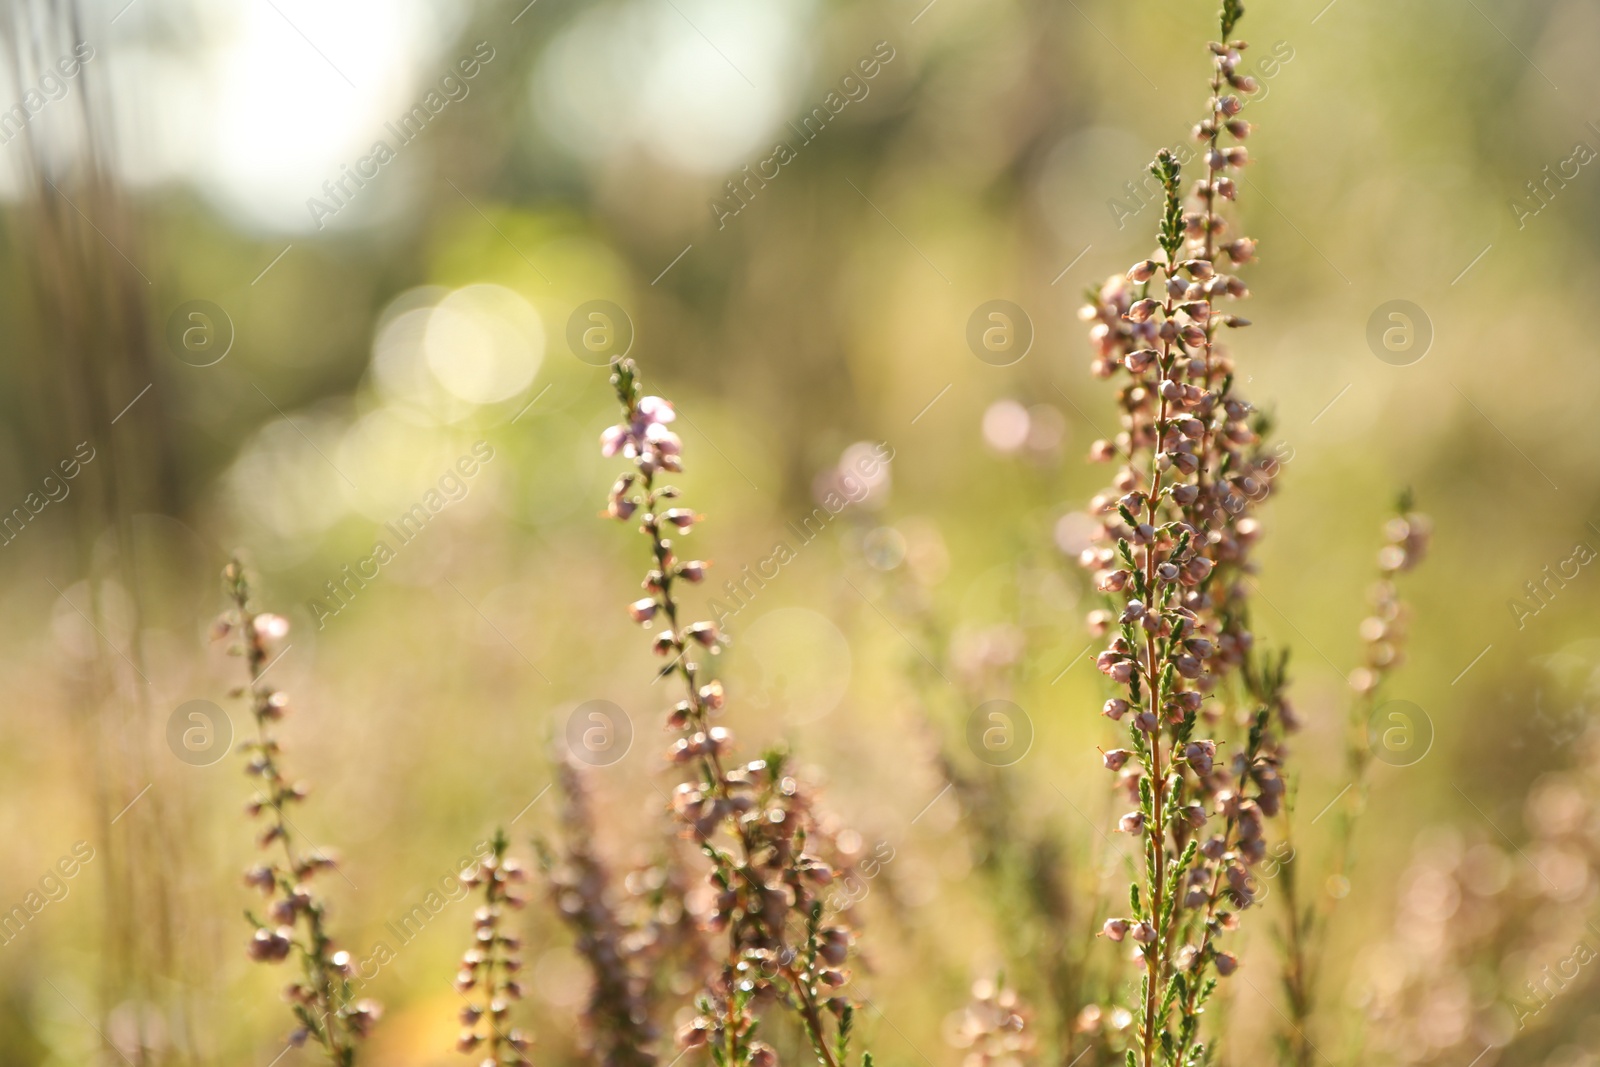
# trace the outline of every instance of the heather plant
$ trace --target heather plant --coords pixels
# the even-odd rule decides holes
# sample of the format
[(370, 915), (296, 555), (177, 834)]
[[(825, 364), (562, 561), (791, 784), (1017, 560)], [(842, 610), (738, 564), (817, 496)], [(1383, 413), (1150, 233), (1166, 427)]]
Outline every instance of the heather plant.
[(1225, 943), (1258, 893), (1251, 869), (1266, 856), (1266, 820), (1280, 812), (1286, 787), (1280, 774), (1281, 738), (1288, 726), (1281, 663), (1259, 657), (1249, 625), (1250, 552), (1261, 532), (1254, 508), (1268, 496), (1279, 464), (1261, 446), (1266, 423), (1238, 392), (1234, 367), (1218, 331), (1249, 324), (1222, 307), (1249, 294), (1233, 270), (1253, 259), (1254, 240), (1229, 237), (1221, 206), (1238, 195), (1233, 173), (1246, 164), (1249, 124), (1236, 117), (1255, 80), (1238, 71), (1245, 42), (1229, 39), (1243, 12), (1236, 0), (1226, 0), (1221, 13), (1221, 40), (1210, 45), (1213, 65), (1207, 114), (1196, 128), (1204, 169), (1185, 211), (1178, 159), (1164, 150), (1151, 167), (1165, 194), (1157, 254), (1091, 292), (1088, 308), (1096, 377), (1118, 377), (1122, 433), (1091, 448), (1094, 459), (1121, 462), (1110, 491), (1095, 498), (1090, 510), (1102, 523), (1083, 559), (1110, 605), (1090, 615), (1090, 628), (1113, 639), (1096, 664), (1121, 691), (1104, 705), (1104, 715), (1126, 727), (1129, 746), (1102, 755), (1134, 804), (1118, 825), (1140, 843), (1141, 875), (1130, 887), (1128, 912), (1107, 920), (1102, 931), (1112, 941), (1132, 940), (1141, 972), (1125, 1056), (1130, 1065), (1195, 1064), (1214, 1055), (1215, 1036), (1202, 1031), (1202, 1015), (1216, 988), (1238, 965)]
[(657, 1061), (649, 1046), (657, 1034), (652, 1019), (647, 949), (663, 944), (658, 930), (636, 927), (614, 906), (615, 888), (594, 844), (597, 833), (587, 794), (575, 768), (565, 762), (559, 766), (559, 782), (565, 801), (562, 816), (565, 846), (559, 858), (549, 845), (539, 844), (540, 863), (557, 913), (574, 935), (576, 950), (590, 968), (592, 984), (583, 1020), (589, 1046), (604, 1067), (650, 1067)]
[[(1073, 854), (1061, 841), (1060, 828), (1033, 816), (1014, 767), (976, 759), (963, 743), (969, 713), (992, 699), (1010, 697), (1019, 683), (1020, 670), (1030, 650), (1024, 628), (1006, 623), (953, 634), (932, 610), (930, 592), (917, 568), (903, 564), (893, 598), (918, 637), (919, 654), (905, 658), (905, 671), (916, 684), (918, 703), (936, 767), (963, 812), (956, 831), (964, 834), (984, 884), (981, 895), (1005, 950), (1007, 970), (1018, 987), (1010, 993), (1045, 1007), (1046, 1027), (1056, 1055), (1069, 1062), (1078, 1055), (1080, 1043), (1095, 1043), (1099, 1027), (1081, 1016), (1083, 1004), (1100, 975), (1092, 970), (1086, 947), (1092, 942), (1091, 906), (1075, 891)], [(1013, 761), (1025, 753), (1009, 752), (1002, 754)]]
[(505, 929), (509, 911), (522, 908), (527, 900), (516, 888), (527, 881), (526, 871), (517, 860), (507, 857), (508, 841), (503, 831), (497, 831), (491, 843), (492, 853), (459, 877), (467, 889), (481, 889), (482, 903), (473, 913), (473, 944), (464, 955), (453, 985), (467, 1001), (458, 1015), (463, 1028), (457, 1042), (457, 1051), (469, 1054), (483, 1053), (478, 1067), (526, 1067), (530, 1062), (525, 1054), (532, 1042), (530, 1035), (510, 1023), (511, 1006), (524, 995), (518, 976), (522, 968), (520, 936)]
[(776, 748), (755, 761), (735, 762), (732, 732), (711, 721), (725, 706), (722, 682), (707, 676), (705, 654), (718, 652), (722, 641), (715, 623), (686, 619), (678, 594), (679, 583), (702, 581), (708, 564), (680, 557), (675, 545), (701, 518), (678, 503), (680, 490), (661, 481), (662, 474), (682, 471), (682, 443), (670, 427), (677, 414), (666, 399), (643, 393), (633, 361), (615, 362), (611, 379), (623, 412), (623, 421), (602, 433), (602, 454), (625, 456), (634, 468), (620, 476), (610, 492), (608, 514), (624, 522), (637, 517), (652, 554), (643, 586), (647, 595), (628, 607), (633, 619), (646, 627), (661, 623), (651, 648), (666, 661), (657, 677), (677, 676), (685, 697), (667, 714), (667, 727), (677, 734), (668, 758), (689, 777), (674, 788), (670, 805), (682, 827), (707, 857), (714, 904), (706, 920), (709, 930), (727, 939), (697, 1000), (698, 1015), (679, 1030), (678, 1040), (686, 1049), (706, 1047), (717, 1067), (772, 1067), (778, 1058), (773, 1047), (755, 1035), (772, 1005), (778, 1006), (799, 1024), (822, 1067), (845, 1067), (856, 1007), (836, 990), (848, 981), (845, 965), (855, 933), (819, 892), (834, 879), (837, 848), (809, 793), (788, 769), (786, 753)]
[(257, 733), (238, 747), (249, 759), (246, 771), (262, 784), (245, 808), (250, 817), (265, 825), (256, 842), (267, 858), (245, 874), (246, 883), (260, 890), (268, 905), (265, 919), (245, 911), (255, 931), (247, 948), (251, 960), (278, 964), (293, 955), (301, 965), (302, 977), (288, 985), (283, 994), (299, 1024), (288, 1039), (294, 1046), (314, 1041), (338, 1067), (354, 1065), (358, 1046), (382, 1012), (374, 1000), (354, 998), (351, 980), (353, 969), (351, 953), (337, 948), (328, 928), (326, 902), (311, 889), (312, 877), (333, 869), (337, 861), (320, 850), (306, 847), (287, 810), (307, 798), (309, 786), (289, 779), (282, 765), (282, 747), (271, 730), (290, 708), (287, 695), (264, 680), (276, 647), (288, 635), (289, 623), (280, 615), (255, 611), (244, 566), (235, 558), (223, 571), (224, 590), (233, 607), (219, 618), (213, 632), (218, 639), (235, 638), (228, 652), (245, 657), (250, 682), (233, 693), (248, 700)]
[(1593, 1012), (1600, 942), (1600, 728), (1593, 725), (1567, 749), (1565, 763), (1547, 771), (1534, 783), (1523, 804), (1523, 831), (1511, 837), (1502, 829), (1435, 827), (1419, 835), (1410, 863), (1400, 876), (1392, 933), (1369, 950), (1353, 991), (1366, 1016), (1364, 1059), (1413, 1065), (1482, 1062), (1577, 1062), (1552, 1056)]
[(1368, 728), (1385, 683), (1403, 663), (1410, 610), (1399, 594), (1395, 579), (1419, 564), (1426, 554), (1432, 527), (1427, 517), (1413, 510), (1409, 492), (1400, 498), (1395, 515), (1384, 524), (1385, 545), (1377, 554), (1378, 577), (1368, 593), (1372, 611), (1358, 627), (1363, 646), (1363, 665), (1350, 672), (1349, 683), (1353, 692), (1346, 732), (1345, 765), (1349, 783), (1334, 803), (1348, 797), (1334, 815), (1332, 853), (1318, 903), (1303, 902), (1300, 893), (1300, 856), (1292, 849), (1280, 872), (1286, 915), (1282, 937), (1283, 983), (1287, 1012), (1278, 1040), (1281, 1055), (1297, 1067), (1309, 1067), (1318, 1055), (1309, 1035), (1316, 1006), (1329, 925), (1337, 903), (1349, 892), (1355, 828), (1364, 809), (1373, 750)]

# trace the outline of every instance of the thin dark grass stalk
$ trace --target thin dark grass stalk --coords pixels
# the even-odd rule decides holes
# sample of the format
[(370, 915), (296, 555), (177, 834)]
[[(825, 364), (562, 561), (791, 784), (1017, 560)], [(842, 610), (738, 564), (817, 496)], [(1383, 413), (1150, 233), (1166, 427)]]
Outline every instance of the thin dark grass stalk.
[(1348, 894), (1354, 858), (1355, 830), (1366, 805), (1374, 740), (1368, 732), (1384, 686), (1403, 662), (1409, 607), (1399, 598), (1395, 579), (1419, 564), (1426, 554), (1430, 533), (1429, 519), (1412, 510), (1409, 492), (1401, 496), (1396, 513), (1384, 526), (1387, 543), (1378, 555), (1378, 577), (1369, 594), (1373, 613), (1361, 622), (1365, 663), (1349, 675), (1353, 692), (1346, 729), (1345, 754), (1347, 801), (1337, 805), (1332, 832), (1332, 853), (1323, 879), (1324, 891), (1315, 903), (1302, 901), (1299, 875), (1301, 859), (1293, 844), (1289, 810), (1284, 815), (1284, 839), (1292, 848), (1280, 872), (1286, 912), (1281, 940), (1286, 1017), (1277, 1037), (1281, 1056), (1298, 1067), (1310, 1067), (1319, 1057), (1311, 1038), (1331, 922), (1339, 901)]
[[(113, 584), (127, 593), (133, 623), (117, 648), (99, 640), (90, 667), (69, 682), (89, 764), (90, 803), (103, 856), (105, 951), (97, 954), (99, 1032), (108, 1034), (110, 1012), (125, 1008), (119, 1045), (104, 1037), (106, 1051), (140, 1064), (193, 1062), (201, 1056), (194, 1032), (198, 996), (185, 974), (215, 961), (195, 959), (195, 939), (183, 937), (180, 872), (189, 865), (188, 844), (170, 790), (155, 787), (122, 819), (128, 800), (160, 780), (161, 763), (151, 745), (150, 669), (144, 653), (144, 629), (151, 607), (136, 548), (135, 515), (177, 511), (170, 424), (156, 416), (158, 402), (112, 426), (121, 406), (156, 376), (149, 327), (150, 285), (121, 253), (144, 259), (135, 214), (115, 171), (111, 101), (99, 83), (104, 61), (83, 68), (47, 123), (25, 123), (6, 146), (20, 178), (20, 197), (0, 215), (15, 256), (15, 299), (29, 310), (8, 327), (18, 388), (3, 404), (32, 458), (51, 465), (85, 442), (98, 454), (102, 476), (82, 479), (60, 504), (74, 519), (67, 537), (33, 534), (20, 551), (48, 554), (46, 574), (60, 591), (84, 575), (86, 594), (75, 601), (101, 633), (113, 632), (105, 594)], [(8, 100), (21, 101), (34, 78), (86, 40), (80, 4), (70, 0), (7, 4), (0, 21), (8, 69)]]

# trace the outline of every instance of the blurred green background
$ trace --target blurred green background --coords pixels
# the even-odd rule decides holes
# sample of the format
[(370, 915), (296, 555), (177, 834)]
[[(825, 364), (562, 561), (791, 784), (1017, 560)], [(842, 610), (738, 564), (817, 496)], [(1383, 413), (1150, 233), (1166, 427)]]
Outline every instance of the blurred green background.
[[(0, 552), (4, 613), (0, 907), (20, 903), (80, 840), (94, 856), (0, 951), (0, 1063), (261, 1063), (282, 1051), (281, 975), (247, 963), (239, 872), (251, 856), (238, 761), (184, 762), (168, 747), (168, 721), (187, 700), (213, 700), (244, 730), (237, 663), (206, 644), (225, 553), (240, 547), (262, 574), (260, 600), (295, 624), (275, 677), (296, 703), (281, 732), (291, 766), (317, 787), (301, 826), (345, 856), (345, 878), (325, 882), (344, 944), (361, 957), (497, 824), (519, 843), (555, 819), (551, 763), (577, 704), (613, 700), (631, 719), (632, 749), (588, 775), (605, 816), (604, 853), (621, 869), (657, 849), (665, 744), (647, 642), (625, 616), (645, 561), (638, 537), (596, 517), (616, 468), (595, 443), (614, 413), (602, 361), (572, 348), (574, 313), (594, 300), (623, 309), (646, 385), (679, 404), (696, 553), (717, 562), (697, 610), (815, 506), (814, 493), (858, 441), (891, 447), (890, 476), (810, 543), (732, 619), (721, 671), (742, 745), (789, 740), (845, 823), (895, 853), (861, 906), (865, 1031), (882, 1064), (957, 1063), (944, 1034), (970, 983), (1023, 956), (975, 869), (989, 845), (943, 788), (934, 737), (956, 750), (976, 700), (1012, 699), (1032, 721), (1033, 748), (1003, 775), (1020, 818), (1062, 844), (1074, 930), (1096, 924), (1095, 888), (1122, 893), (1113, 804), (1094, 746), (1112, 743), (1082, 617), (1096, 601), (1068, 552), (1105, 474), (1082, 457), (1115, 419), (1110, 388), (1088, 378), (1080, 292), (1150, 252), (1156, 213), (1129, 190), (1157, 148), (1182, 143), (1204, 104), (1213, 3), (633, 0), (488, 3), (115, 0), (7, 5), (6, 93), (29, 117), (0, 147), (6, 351), (0, 384), (0, 509), (25, 508)], [(1428, 826), (1520, 841), (1528, 789), (1569, 760), (1600, 667), (1592, 567), (1532, 600), (1524, 586), (1600, 539), (1599, 363), (1582, 323), (1600, 281), (1598, 151), (1600, 8), (1575, 0), (1296, 1), (1252, 4), (1242, 27), (1260, 81), (1238, 226), (1262, 242), (1235, 354), (1247, 394), (1273, 414), (1288, 462), (1265, 519), (1256, 622), (1263, 643), (1290, 647), (1304, 732), (1294, 744), (1299, 847), (1313, 865), (1327, 844), (1309, 818), (1341, 793), (1346, 696), (1382, 521), (1405, 486), (1436, 522), (1432, 558), (1402, 585), (1415, 610), (1409, 662), (1388, 693), (1423, 708), (1433, 743), (1411, 766), (1377, 766), (1351, 890), (1334, 928), (1321, 1048), (1341, 1065), (1359, 1044), (1361, 967), (1391, 922), (1413, 844)], [(369, 985), (387, 1007), (372, 1063), (453, 1063), (453, 958), (467, 941), (468, 908), (450, 904)], [(527, 911), (532, 1019), (542, 1061), (571, 1062), (584, 974), (565, 934), (539, 904)], [(1226, 1063), (1267, 1056), (1276, 1000), (1270, 898), (1241, 934), (1246, 966), (1228, 994)], [(431, 488), (458, 496), (335, 614), (326, 589)], [(969, 318), (996, 298), (1023, 308), (1033, 336), (1025, 357), (998, 367), (968, 347)], [(1546, 1046), (1503, 1062), (1592, 1062), (1599, 1037), (1580, 995)], [(1401, 299), (1423, 344), (1381, 358), (1367, 339), (1375, 312)], [(459, 491), (440, 480), (481, 441), (493, 454)], [(82, 41), (77, 74), (46, 77)]]

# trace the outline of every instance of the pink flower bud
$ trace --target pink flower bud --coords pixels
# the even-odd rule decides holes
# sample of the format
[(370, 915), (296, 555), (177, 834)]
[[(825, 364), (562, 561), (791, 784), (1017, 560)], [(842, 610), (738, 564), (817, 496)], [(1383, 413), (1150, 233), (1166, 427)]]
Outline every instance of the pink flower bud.
[(1121, 570), (1114, 570), (1101, 573), (1096, 580), (1096, 588), (1102, 592), (1119, 592), (1126, 588), (1129, 580), (1129, 572)]
[(1118, 828), (1120, 832), (1131, 833), (1141, 833), (1145, 825), (1145, 814), (1139, 811), (1125, 813), (1119, 820)]
[(630, 604), (628, 610), (634, 622), (642, 624), (647, 622), (654, 618), (660, 608), (657, 601), (652, 598), (644, 598)]
[(672, 422), (676, 417), (674, 407), (670, 402), (661, 397), (652, 395), (644, 397), (639, 401), (636, 409), (639, 415), (648, 422), (654, 424), (662, 424)]
[(1115, 918), (1106, 921), (1102, 928), (1101, 934), (1113, 942), (1119, 942), (1123, 941), (1130, 928), (1130, 924), (1127, 919)]
[(622, 450), (624, 443), (629, 437), (628, 427), (621, 425), (614, 425), (603, 431), (600, 438), (602, 455), (608, 458), (613, 456)]
[(703, 1018), (697, 1018), (679, 1029), (676, 1034), (676, 1040), (679, 1046), (684, 1049), (692, 1049), (706, 1045), (709, 1039), (711, 1024)]
[(251, 959), (258, 962), (280, 962), (287, 957), (292, 946), (292, 929), (286, 926), (282, 926), (275, 930), (263, 928), (257, 930), (253, 936), (248, 949), (248, 954)]
[(718, 636), (716, 625), (709, 622), (696, 622), (684, 629), (685, 636), (693, 639), (706, 647), (711, 647), (717, 642)]
[(1160, 306), (1158, 301), (1148, 298), (1136, 302), (1130, 307), (1125, 317), (1132, 322), (1141, 323), (1148, 321)]
[(1112, 771), (1118, 771), (1125, 765), (1132, 754), (1129, 750), (1121, 749), (1114, 749), (1102, 753), (1103, 761), (1105, 768)]

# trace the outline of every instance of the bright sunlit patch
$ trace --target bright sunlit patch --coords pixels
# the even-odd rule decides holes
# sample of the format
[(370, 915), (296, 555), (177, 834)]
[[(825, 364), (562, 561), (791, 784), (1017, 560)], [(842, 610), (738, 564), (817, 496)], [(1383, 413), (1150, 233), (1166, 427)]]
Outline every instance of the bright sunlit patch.
[(415, 424), (425, 426), (458, 422), (469, 415), (477, 406), (446, 391), (428, 366), (424, 343), (427, 327), (437, 303), (451, 292), (437, 285), (410, 289), (396, 297), (379, 317), (372, 346), (371, 378), (377, 393), (392, 413)]
[(411, 506), (439, 475), (450, 472), (454, 460), (466, 447), (452, 444), (443, 434), (419, 432), (415, 426), (386, 405), (364, 415), (348, 428), (331, 458), (361, 489), (349, 497), (358, 512), (375, 522), (388, 522)]
[(444, 298), (431, 312), (422, 341), (428, 367), (446, 390), (464, 400), (481, 405), (506, 400), (527, 388), (538, 371), (544, 352), (544, 332), (539, 313), (518, 294), (500, 285), (480, 284), (462, 288)]
[(766, 138), (793, 104), (801, 63), (796, 44), (805, 10), (798, 0), (752, 4), (729, 0), (675, 0), (675, 4), (638, 0), (594, 7), (573, 20), (544, 54), (532, 83), (537, 115), (560, 143), (586, 162), (602, 163), (638, 147), (671, 166), (691, 172), (715, 174), (739, 166), (754, 149), (771, 147)]
[(306, 201), (322, 194), (324, 181), (335, 180), (384, 133), (384, 124), (407, 106), (414, 89), (428, 74), (420, 69), (434, 58), (427, 51), (439, 32), (434, 6), (415, 0), (262, 0), (239, 5), (205, 5), (199, 9), (209, 22), (203, 31), (222, 42), (210, 55), (203, 88), (213, 97), (211, 130), (190, 133), (211, 143), (201, 157), (204, 188), (226, 210), (252, 226), (286, 230), (316, 229)]
[(251, 525), (271, 531), (281, 542), (298, 541), (321, 533), (344, 515), (351, 487), (329, 459), (345, 429), (345, 419), (326, 413), (296, 411), (291, 420), (279, 418), (265, 424), (243, 448), (230, 473), (230, 484), (237, 507)]

